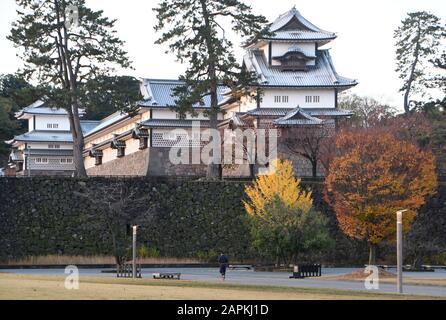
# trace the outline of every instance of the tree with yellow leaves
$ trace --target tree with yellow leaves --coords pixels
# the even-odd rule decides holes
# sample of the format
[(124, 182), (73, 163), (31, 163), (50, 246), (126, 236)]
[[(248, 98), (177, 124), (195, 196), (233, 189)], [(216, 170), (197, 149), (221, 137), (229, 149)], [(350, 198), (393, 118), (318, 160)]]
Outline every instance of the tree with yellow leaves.
[(376, 246), (384, 240), (395, 239), (396, 210), (408, 209), (404, 217), (404, 230), (407, 232), (419, 208), (425, 203), (425, 199), (435, 193), (437, 182), (435, 172), (434, 157), (431, 152), (423, 151), (409, 141), (397, 140), (392, 134), (379, 129), (369, 129), (339, 133), (336, 141), (336, 145), (339, 155), (332, 160), (325, 183), (325, 199), (334, 208), (340, 227), (349, 237), (368, 241), (370, 249), (369, 264), (373, 265), (376, 261)]
[(251, 225), (251, 231), (254, 242), (254, 247), (267, 258), (274, 258), (277, 265), (281, 262), (289, 263), (296, 262), (300, 255), (311, 250), (323, 249), (331, 243), (326, 226), (327, 224), (326, 218), (313, 209), (312, 193), (304, 190), (300, 186), (300, 180), (295, 178), (292, 163), (288, 161), (275, 160), (272, 164), (275, 169), (273, 173), (257, 177), (254, 184), (244, 189), (249, 199), (243, 203), (248, 214)]

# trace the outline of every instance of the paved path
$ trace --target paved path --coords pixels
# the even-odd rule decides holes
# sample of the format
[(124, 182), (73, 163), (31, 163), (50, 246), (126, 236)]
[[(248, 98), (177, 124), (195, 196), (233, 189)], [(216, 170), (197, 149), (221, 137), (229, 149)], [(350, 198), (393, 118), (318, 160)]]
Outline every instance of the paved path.
[[(303, 279), (289, 279), (289, 273), (273, 272), (255, 272), (251, 270), (228, 270), (226, 283), (250, 285), (257, 285), (295, 287), (320, 288), (362, 291), (367, 291), (363, 282), (330, 280), (324, 280), (315, 278)], [(153, 272), (178, 272), (182, 273), (182, 279), (187, 280), (211, 282), (220, 282), (218, 273), (218, 269), (202, 268), (155, 268), (151, 269), (143, 269), (143, 278), (151, 277)], [(420, 295), (441, 296), (446, 297), (446, 287), (421, 285), (404, 285), (404, 292), (408, 294)], [(2, 272), (8, 272), (20, 274), (45, 275), (64, 275), (64, 269), (26, 269), (22, 270), (2, 270)], [(446, 270), (438, 270), (433, 273), (404, 273), (404, 276), (415, 278), (442, 278), (446, 279)], [(100, 269), (80, 269), (81, 282), (83, 276), (92, 276), (115, 277), (114, 273), (102, 273)], [(340, 275), (345, 274), (358, 269), (344, 268), (323, 268), (323, 275)], [(374, 292), (389, 293), (396, 293), (396, 284), (380, 284), (379, 290), (373, 290)]]

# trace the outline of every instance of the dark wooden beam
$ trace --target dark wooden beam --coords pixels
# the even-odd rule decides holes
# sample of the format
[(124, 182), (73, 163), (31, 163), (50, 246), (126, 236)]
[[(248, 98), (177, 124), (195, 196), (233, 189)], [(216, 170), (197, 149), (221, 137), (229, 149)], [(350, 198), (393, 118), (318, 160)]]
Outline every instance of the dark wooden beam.
[(269, 66), (273, 65), (272, 64), (272, 41), (269, 41), (268, 48), (268, 58)]
[(338, 109), (338, 90), (336, 87), (335, 92), (335, 109)]

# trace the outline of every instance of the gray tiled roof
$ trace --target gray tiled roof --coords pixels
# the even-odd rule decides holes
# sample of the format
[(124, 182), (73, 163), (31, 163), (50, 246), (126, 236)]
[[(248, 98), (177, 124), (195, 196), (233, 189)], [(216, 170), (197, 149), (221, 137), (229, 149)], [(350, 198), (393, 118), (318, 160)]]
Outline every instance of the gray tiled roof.
[[(332, 117), (341, 116), (349, 116), (353, 114), (351, 111), (347, 110), (336, 109), (330, 108), (301, 108), (304, 112), (312, 116), (334, 116)], [(275, 116), (280, 117), (284, 116), (289, 112), (295, 108), (257, 108), (259, 109), (254, 109), (247, 112), (247, 114), (254, 116)]]
[(309, 66), (307, 71), (284, 71), (279, 68), (269, 66), (262, 52), (257, 50), (253, 50), (246, 54), (244, 58), (244, 62), (248, 70), (257, 73), (261, 86), (294, 87), (351, 87), (357, 84), (356, 81), (338, 75), (334, 67), (328, 50), (317, 50), (316, 66)]
[[(303, 17), (297, 9), (294, 6), (291, 10), (283, 14), (276, 19), (270, 26), (270, 30), (276, 34), (269, 39), (286, 40), (330, 40), (336, 38), (336, 34), (334, 33), (323, 30), (313, 24)], [(293, 30), (283, 30), (283, 28), (289, 24), (292, 20), (296, 20), (301, 27)]]
[[(138, 104), (144, 107), (171, 107), (176, 105), (176, 98), (173, 94), (173, 90), (177, 87), (184, 85), (184, 81), (174, 80), (150, 79), (144, 79), (143, 82), (146, 98)], [(218, 99), (219, 103), (224, 102), (222, 101), (229, 99), (222, 94), (228, 89), (224, 86), (218, 86)], [(199, 108), (203, 108), (210, 107), (210, 97), (208, 96), (204, 98), (205, 106), (196, 105), (193, 107)]]
[[(41, 100), (40, 100), (35, 101), (35, 102), (19, 111), (14, 115), (18, 118), (24, 115), (24, 114), (37, 115), (47, 115), (64, 116), (68, 116), (68, 112), (65, 109), (61, 108), (54, 108), (45, 106), (45, 102)], [(79, 109), (79, 112), (80, 116), (84, 115), (85, 113), (84, 109)]]
[(313, 120), (303, 119), (299, 119), (293, 120), (295, 119), (291, 120), (279, 120), (275, 121), (275, 124), (280, 127), (292, 126), (301, 125), (321, 125), (321, 122)]
[(141, 124), (142, 127), (153, 128), (188, 128), (192, 127), (194, 123), (199, 123), (201, 128), (208, 128), (209, 126), (209, 121), (205, 120), (191, 120), (171, 119), (152, 119), (144, 121)]
[(68, 131), (33, 131), (17, 136), (13, 139), (16, 141), (29, 142), (65, 142), (69, 143), (73, 142), (71, 133)]
[(83, 120), (81, 120), (80, 123), (82, 130), (83, 133), (85, 134), (91, 131), (100, 124), (101, 121)]
[(311, 41), (326, 41), (331, 40), (336, 38), (336, 34), (329, 34), (320, 32), (298, 31), (279, 31), (275, 33), (273, 37), (264, 38), (267, 40), (273, 39), (276, 40), (290, 40)]
[(44, 107), (40, 107), (38, 108), (34, 108), (30, 109), (26, 108), (22, 110), (19, 114), (19, 116), (22, 114), (42, 115), (56, 115), (67, 116), (68, 114), (66, 110), (64, 109), (58, 108), (60, 109), (54, 108)]
[[(73, 150), (52, 149), (51, 149), (30, 149), (29, 152), (30, 155), (35, 156), (73, 156)], [(26, 154), (28, 154), (28, 151), (25, 151)]]
[(286, 114), (285, 116), (275, 120), (274, 123), (278, 126), (282, 126), (303, 125), (319, 125), (323, 123), (323, 121), (322, 120), (308, 114), (300, 108), (298, 107), (291, 111)]
[(91, 130), (84, 133), (84, 137), (90, 136), (91, 135), (105, 128), (122, 120), (130, 116), (126, 113), (117, 112), (105, 118), (101, 121)]

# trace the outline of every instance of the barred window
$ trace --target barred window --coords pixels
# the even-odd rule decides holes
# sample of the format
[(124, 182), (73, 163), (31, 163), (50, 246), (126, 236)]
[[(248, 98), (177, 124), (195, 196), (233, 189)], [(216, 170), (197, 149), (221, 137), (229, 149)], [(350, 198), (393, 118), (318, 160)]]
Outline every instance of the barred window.
[(60, 161), (61, 164), (71, 164), (73, 163), (73, 159), (69, 158), (61, 158)]
[(48, 164), (48, 158), (35, 158), (35, 163), (38, 164)]
[(306, 96), (305, 98), (305, 102), (308, 103), (319, 103), (320, 101), (320, 96)]

